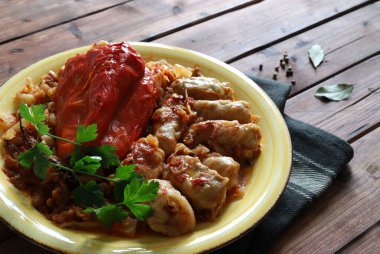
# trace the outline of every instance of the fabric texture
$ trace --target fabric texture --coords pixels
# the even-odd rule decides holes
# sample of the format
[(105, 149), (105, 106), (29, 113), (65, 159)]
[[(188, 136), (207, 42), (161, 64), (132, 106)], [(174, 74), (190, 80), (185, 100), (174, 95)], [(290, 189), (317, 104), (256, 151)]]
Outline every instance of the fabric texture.
[[(284, 192), (275, 206), (265, 218), (251, 231), (235, 242), (227, 246), (216, 251), (215, 253), (237, 253), (241, 254), (262, 253), (267, 253), (270, 248), (281, 235), (284, 231), (296, 218), (306, 208), (330, 186), (340, 170), (350, 161), (353, 156), (353, 149), (348, 143), (329, 133), (310, 125), (296, 120), (284, 115), (285, 120), (289, 130), (291, 138), (293, 151), (293, 161), (291, 173), (289, 181)], [(251, 77), (272, 99), (282, 113), (283, 112), (286, 100), (290, 92), (290, 85), (285, 84), (271, 80), (255, 77)]]

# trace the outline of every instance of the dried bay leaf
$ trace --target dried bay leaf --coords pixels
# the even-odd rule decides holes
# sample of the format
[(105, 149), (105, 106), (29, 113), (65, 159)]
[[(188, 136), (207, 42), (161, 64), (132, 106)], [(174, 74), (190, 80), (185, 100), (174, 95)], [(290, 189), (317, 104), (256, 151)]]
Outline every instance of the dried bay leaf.
[(324, 58), (324, 52), (321, 46), (317, 44), (314, 44), (309, 50), (309, 57), (311, 60), (315, 68), (317, 68), (323, 60)]
[(315, 94), (316, 97), (321, 98), (325, 98), (331, 100), (338, 101), (343, 100), (349, 97), (353, 90), (353, 84), (339, 84), (335, 85), (325, 86), (318, 88), (318, 89)]

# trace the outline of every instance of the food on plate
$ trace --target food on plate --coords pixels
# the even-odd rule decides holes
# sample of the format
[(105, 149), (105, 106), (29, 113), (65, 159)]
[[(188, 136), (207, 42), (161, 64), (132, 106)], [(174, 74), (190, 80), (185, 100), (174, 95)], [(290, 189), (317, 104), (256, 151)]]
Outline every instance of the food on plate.
[(209, 120), (236, 120), (243, 124), (252, 122), (252, 117), (249, 111), (250, 107), (248, 103), (245, 101), (218, 100), (213, 101), (211, 100), (195, 100), (190, 103), (192, 110), (196, 112), (198, 117), (197, 122)]
[(200, 77), (181, 78), (172, 83), (172, 88), (175, 93), (183, 95), (187, 95), (192, 98), (198, 100), (221, 100), (219, 99), (232, 100), (233, 98), (233, 90), (227, 82), (221, 82), (214, 78), (200, 76)]
[(194, 212), (190, 204), (186, 198), (179, 191), (173, 187), (169, 181), (161, 180), (154, 180), (158, 181), (160, 186), (158, 191), (157, 198), (150, 202), (153, 211), (153, 215), (147, 219), (147, 223), (154, 231), (162, 233), (169, 236), (177, 236), (185, 234), (193, 231), (195, 227), (196, 223)]
[(203, 121), (205, 122), (196, 123), (190, 126), (188, 132), (184, 138), (184, 144), (191, 146), (195, 146), (199, 144), (206, 144), (213, 150), (225, 156), (231, 156), (240, 160), (248, 159), (253, 159), (260, 151), (260, 143), (261, 135), (259, 126), (254, 123), (241, 124), (237, 121), (215, 120)]
[(173, 93), (166, 99), (165, 99), (161, 107), (158, 108), (154, 113), (152, 117), (152, 126), (154, 135), (158, 138), (160, 147), (162, 148), (167, 156), (174, 152), (177, 142), (187, 129), (192, 114), (188, 104), (187, 100), (184, 96)]
[(93, 45), (87, 52), (68, 59), (65, 65), (44, 75), (38, 83), (28, 78), (25, 85), (15, 96), (16, 113), (0, 113), (0, 128), (5, 166), (4, 171), (13, 185), (30, 196), (32, 205), (47, 218), (60, 226), (87, 230), (104, 229), (111, 233), (127, 237), (136, 237), (152, 231), (171, 237), (183, 235), (196, 230), (196, 225), (205, 221), (214, 221), (223, 214), (224, 208), (244, 194), (244, 180), (251, 169), (250, 165), (260, 154), (261, 131), (258, 125), (259, 117), (251, 113), (250, 104), (241, 100), (234, 100), (234, 92), (229, 83), (205, 76), (198, 66), (187, 67), (164, 60), (146, 62), (140, 54), (127, 43), (108, 43), (103, 41)]
[(224, 156), (221, 155), (217, 153), (211, 153), (211, 154), (206, 157), (206, 158), (202, 160), (202, 163), (206, 166), (218, 172), (220, 175), (225, 177), (229, 179), (226, 186), (228, 190), (232, 190), (234, 188), (238, 187), (239, 183), (239, 174), (240, 164), (233, 159), (232, 157)]
[[(156, 97), (156, 90), (152, 75), (149, 69), (145, 67), (144, 60), (132, 47), (124, 43), (115, 44), (97, 44), (86, 53), (70, 58), (66, 63), (61, 75), (58, 80), (58, 84), (53, 99), (55, 106), (55, 112), (58, 120), (55, 129), (56, 135), (68, 139), (75, 140), (76, 130), (77, 125), (87, 125), (96, 123), (98, 128), (98, 138), (92, 142), (93, 145), (108, 144), (115, 146), (120, 157), (124, 157), (132, 142), (138, 138), (149, 120), (153, 110)], [(56, 146), (58, 155), (62, 157), (70, 155), (75, 147), (70, 142), (58, 141)]]
[(149, 135), (145, 138), (141, 138), (132, 144), (130, 151), (127, 155), (125, 159), (120, 163), (123, 165), (127, 165), (134, 164), (135, 168), (134, 169), (137, 173), (141, 174), (144, 178), (149, 179), (156, 179), (160, 178), (162, 173), (165, 159), (165, 154), (163, 150), (158, 147), (158, 140), (156, 136)]
[(186, 155), (176, 155), (174, 152), (168, 159), (163, 172), (163, 179), (170, 181), (174, 187), (175, 187), (188, 198), (194, 209), (207, 218), (211, 220), (215, 220), (223, 205), (226, 198), (226, 193), (227, 189), (226, 186), (229, 179), (218, 174), (217, 172), (202, 164), (199, 158)]

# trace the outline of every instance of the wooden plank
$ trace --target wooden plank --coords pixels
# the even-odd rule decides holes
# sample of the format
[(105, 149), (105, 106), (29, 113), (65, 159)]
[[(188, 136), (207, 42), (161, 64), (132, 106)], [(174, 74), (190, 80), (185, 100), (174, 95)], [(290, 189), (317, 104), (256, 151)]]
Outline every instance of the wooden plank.
[[(380, 42), (380, 3), (379, 2), (367, 6), (303, 33), (244, 58), (231, 64), (245, 73), (253, 75), (266, 77), (272, 79), (273, 73), (277, 73), (278, 80), (283, 82), (290, 83), (294, 79), (296, 84), (292, 89), (292, 94), (300, 91), (327, 78), (335, 73), (344, 69), (380, 51), (379, 40)], [(325, 60), (316, 70), (309, 61), (308, 50), (312, 45), (318, 43), (324, 48), (325, 54)], [(286, 71), (280, 68), (278, 74), (274, 69), (282, 58), (285, 51), (288, 53), (290, 60), (289, 66), (291, 66), (294, 73), (293, 77), (286, 77)], [(263, 70), (259, 71), (259, 64), (263, 64)]]
[[(380, 220), (380, 177), (380, 142), (380, 127), (352, 144), (355, 151), (355, 155), (348, 167), (344, 169), (336, 180), (326, 193), (309, 208), (302, 215), (287, 231), (272, 249), (271, 253), (332, 253), (340, 249), (365, 231)], [(376, 253), (376, 249), (372, 249), (367, 253)]]
[[(135, 41), (157, 36), (159, 34), (174, 30), (180, 27), (192, 24), (227, 11), (252, 4), (259, 0), (216, 0), (206, 1), (202, 0), (184, 1), (171, 0), (159, 1), (143, 0), (130, 2), (90, 16), (83, 18), (15, 40), (10, 43), (0, 45), (0, 85), (20, 70), (33, 63), (43, 58), (65, 50), (93, 43), (101, 40), (118, 41), (122, 40)], [(361, 2), (358, 0), (349, 0), (355, 2)]]
[(95, 12), (99, 11), (105, 8), (126, 2), (125, 0), (111, 0), (105, 1), (100, 0), (82, 1), (78, 0), (74, 1), (62, 1), (40, 0), (21, 0), (13, 1), (10, 0), (6, 1), (0, 1), (0, 23), (2, 27), (0, 35), (0, 42), (7, 41), (13, 38), (18, 37), (65, 22), (69, 20)]
[(314, 25), (324, 20), (329, 19), (338, 14), (360, 5), (368, 1), (351, 0), (347, 1), (311, 0), (293, 0), (286, 4), (282, 4), (277, 1), (264, 1), (254, 6), (243, 9), (235, 12), (231, 15), (222, 16), (162, 38), (156, 41), (159, 42), (200, 51), (224, 61), (228, 61), (248, 52), (254, 49), (273, 42)]
[(373, 253), (380, 250), (380, 222), (378, 222), (378, 223), (365, 232), (364, 234), (357, 239), (356, 239), (348, 245), (342, 249), (337, 253), (344, 254), (353, 253), (358, 254)]
[[(380, 74), (379, 70), (380, 62), (380, 54), (354, 67), (345, 71), (338, 75), (288, 100), (287, 104), (285, 108), (285, 113), (292, 117), (316, 126), (333, 133), (341, 137), (346, 140), (353, 140), (365, 132), (379, 125), (380, 121), (380, 84)], [(338, 84), (340, 83), (350, 83), (355, 84), (353, 92), (347, 100), (336, 102), (324, 102), (314, 97), (315, 91), (320, 87), (326, 85)]]

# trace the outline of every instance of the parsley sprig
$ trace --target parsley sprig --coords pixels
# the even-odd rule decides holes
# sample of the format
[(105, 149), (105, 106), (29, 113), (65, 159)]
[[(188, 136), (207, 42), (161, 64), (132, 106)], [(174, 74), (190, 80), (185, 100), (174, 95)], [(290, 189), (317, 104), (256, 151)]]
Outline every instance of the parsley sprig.
[[(74, 146), (74, 151), (70, 159), (69, 166), (63, 165), (59, 163), (51, 158), (53, 152), (44, 142), (37, 142), (32, 146), (27, 139), (26, 142), (32, 147), (18, 156), (18, 161), (24, 168), (29, 169), (33, 166), (34, 174), (42, 180), (45, 180), (47, 169), (52, 167), (58, 170), (68, 171), (77, 179), (78, 185), (73, 191), (73, 198), (75, 203), (84, 208), (84, 212), (89, 213), (94, 213), (96, 216), (105, 226), (110, 227), (113, 223), (121, 220), (132, 214), (139, 220), (143, 221), (152, 214), (152, 208), (145, 203), (155, 199), (157, 195), (159, 184), (158, 182), (145, 180), (142, 176), (134, 171), (135, 165), (127, 165), (121, 166), (118, 156), (115, 154), (116, 148), (110, 145), (104, 145), (96, 147), (92, 147), (86, 146), (86, 143), (95, 140), (98, 136), (96, 123), (86, 126), (78, 126), (75, 141), (56, 136), (49, 132), (49, 128), (46, 124), (45, 106), (42, 104), (29, 107), (25, 104), (21, 103), (19, 108), (20, 116), (20, 128), (23, 133), (24, 138), (26, 137), (22, 123), (22, 118), (28, 121), (34, 125), (38, 133), (37, 141), (40, 140), (42, 135), (46, 135), (56, 139), (72, 143)], [(101, 187), (94, 179), (83, 184), (80, 180), (79, 175), (88, 175), (103, 181), (113, 182), (113, 200), (118, 203), (111, 204), (105, 197)], [(108, 168), (111, 166), (118, 166), (113, 177), (107, 177), (97, 174), (98, 169), (103, 168)]]

